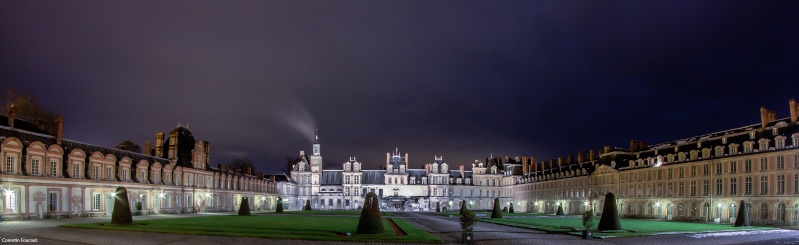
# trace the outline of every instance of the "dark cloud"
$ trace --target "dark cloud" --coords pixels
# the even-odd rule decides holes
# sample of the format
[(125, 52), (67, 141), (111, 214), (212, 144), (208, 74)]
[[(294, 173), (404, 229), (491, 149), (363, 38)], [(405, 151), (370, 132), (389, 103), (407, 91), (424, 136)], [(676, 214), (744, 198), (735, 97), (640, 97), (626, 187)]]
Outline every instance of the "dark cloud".
[(239, 1), (234, 4), (209, 1), (173, 2), (104, 2), (12, 1), (0, 3), (0, 88), (16, 87), (35, 93), (46, 106), (65, 115), (67, 138), (108, 146), (127, 139), (139, 142), (154, 138), (154, 132), (171, 130), (179, 121), (188, 125), (198, 139), (212, 141), (212, 162), (225, 162), (237, 157), (250, 157), (263, 171), (276, 172), (287, 156), (296, 156), (301, 149), (309, 150), (314, 127), (319, 129), (326, 164), (333, 167), (355, 155), (372, 169), (383, 163), (383, 154), (397, 147), (410, 153), (412, 167), (418, 167), (440, 154), (451, 164), (466, 164), (489, 155), (533, 155), (546, 159), (609, 145), (626, 146), (630, 138), (655, 143), (756, 123), (761, 104), (787, 116), (787, 99), (796, 96), (793, 83), (799, 76), (795, 68), (799, 62), (799, 27), (794, 22), (798, 4), (766, 1), (569, 1), (535, 2), (528, 1), (384, 2)]

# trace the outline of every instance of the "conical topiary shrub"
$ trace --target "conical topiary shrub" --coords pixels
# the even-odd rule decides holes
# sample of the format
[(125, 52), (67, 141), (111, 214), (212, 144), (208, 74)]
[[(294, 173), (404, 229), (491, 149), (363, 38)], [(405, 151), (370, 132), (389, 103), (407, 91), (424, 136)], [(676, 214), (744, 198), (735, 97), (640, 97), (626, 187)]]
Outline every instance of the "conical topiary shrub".
[(114, 204), (112, 214), (112, 224), (132, 224), (132, 215), (129, 204), (128, 196), (126, 188), (122, 187), (118, 187), (114, 194)]
[(436, 210), (434, 211), (438, 212), (441, 212), (440, 206), (440, 202), (436, 202)]
[(596, 230), (621, 230), (621, 227), (616, 204), (616, 199), (614, 193), (608, 193), (605, 198), (601, 217), (598, 225)]
[(556, 215), (562, 215), (560, 216), (564, 215), (563, 209), (561, 203), (560, 205), (559, 203), (558, 208), (556, 212)]
[(306, 200), (305, 206), (304, 209), (306, 211), (310, 211), (312, 210), (310, 202), (310, 200)]
[(737, 214), (735, 223), (734, 225), (735, 227), (750, 226), (748, 217), (748, 213), (749, 211), (745, 204), (745, 201), (742, 200), (740, 203), (739, 209)]
[(279, 197), (277, 201), (276, 212), (277, 213), (283, 213), (283, 205), (282, 198)]
[(356, 233), (363, 234), (370, 234), (383, 233), (384, 229), (381, 212), (380, 213), (379, 201), (377, 195), (373, 192), (369, 192), (366, 196), (364, 200), (363, 207), (357, 229)]
[(514, 208), (512, 203), (510, 204), (509, 213), (515, 213)]
[(467, 211), (466, 203), (465, 205), (465, 200), (461, 201), (460, 215), (463, 215), (465, 211), (466, 209)]
[(495, 198), (494, 203), (493, 212), (492, 210), (491, 218), (502, 218), (502, 212), (500, 208), (499, 198)]
[(247, 216), (251, 215), (250, 211), (248, 198), (245, 196), (243, 197), (242, 197), (239, 210), (238, 215), (243, 216)]

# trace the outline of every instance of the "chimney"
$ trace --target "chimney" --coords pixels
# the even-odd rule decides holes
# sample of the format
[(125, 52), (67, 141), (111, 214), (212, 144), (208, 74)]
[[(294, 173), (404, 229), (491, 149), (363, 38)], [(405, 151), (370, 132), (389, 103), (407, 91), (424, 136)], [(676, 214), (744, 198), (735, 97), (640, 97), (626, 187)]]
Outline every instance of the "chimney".
[(582, 152), (578, 152), (577, 159), (578, 163), (580, 163), (584, 162), (585, 158), (584, 153)]
[(264, 178), (264, 174), (261, 172), (259, 172), (255, 174), (258, 179), (259, 180), (263, 180)]
[(151, 155), (151, 144), (149, 140), (146, 140), (144, 144), (144, 148), (145, 148), (143, 153), (147, 155)]
[(10, 128), (14, 128), (15, 115), (16, 109), (14, 104), (11, 104), (8, 109), (8, 124)]
[(177, 159), (177, 150), (178, 144), (177, 140), (178, 136), (178, 131), (177, 130), (173, 131), (169, 134), (168, 145), (168, 159)]
[(536, 159), (537, 160), (535, 156), (532, 156), (529, 162), (532, 168), (533, 166), (532, 171), (536, 171), (535, 165), (536, 167), (537, 165)]
[(573, 154), (569, 154), (567, 158), (567, 164), (572, 164), (574, 161), (574, 156)]
[(793, 98), (789, 100), (789, 104), (790, 114), (791, 124), (795, 124), (797, 121), (797, 104)]
[(588, 155), (589, 161), (593, 161), (594, 159), (594, 149), (590, 149), (589, 152), (589, 157)]
[(429, 173), (430, 164), (425, 164), (425, 170), (426, 174), (430, 174)]
[(768, 116), (768, 110), (764, 107), (761, 106), (760, 110), (761, 118), (761, 128), (765, 128), (767, 124)]
[(63, 131), (63, 125), (64, 119), (62, 115), (60, 114), (58, 115), (57, 115), (55, 119), (56, 127), (56, 144), (58, 144), (60, 145), (62, 141)]
[(273, 176), (270, 176), (270, 181), (271, 183), (275, 183), (275, 175), (271, 175)]
[(563, 161), (564, 160), (563, 157), (558, 157), (558, 162), (557, 160), (558, 168), (559, 169), (562, 167)]
[(603, 154), (609, 153), (611, 151), (611, 147), (608, 145), (607, 144), (604, 148), (604, 152)]
[(523, 158), (522, 156), (522, 166), (523, 174), (527, 174), (528, 172), (528, 159), (525, 155)]
[(218, 170), (220, 173), (224, 171), (224, 165), (220, 163), (218, 163)]
[(518, 162), (516, 163), (520, 162), (520, 157), (519, 156), (515, 156), (514, 158), (515, 162)]
[(465, 179), (464, 169), (464, 165), (460, 165), (459, 168), (461, 176), (461, 177)]
[(210, 163), (210, 142), (206, 141), (203, 141), (204, 148), (205, 152), (205, 163), (208, 164)]
[(555, 163), (555, 159), (551, 159), (549, 162), (549, 167), (548, 165), (549, 169), (555, 168), (554, 167)]
[(637, 142), (639, 143), (638, 149), (639, 151), (643, 151), (648, 150), (648, 146), (647, 146), (646, 142), (642, 141)]
[(162, 132), (158, 132), (157, 134), (156, 132), (155, 151), (155, 156), (158, 157), (163, 157), (163, 149), (164, 133)]
[(248, 174), (252, 175), (252, 166), (248, 166), (247, 173)]
[(769, 111), (770, 122), (773, 121), (777, 120), (776, 112), (774, 111)]
[(630, 151), (631, 153), (635, 153), (639, 150), (637, 149), (638, 147), (638, 142), (635, 140), (631, 140), (630, 143)]
[(387, 167), (390, 162), (390, 154), (391, 153), (387, 152), (386, 165)]
[(410, 166), (409, 161), (408, 154), (406, 151), (405, 158), (405, 163), (408, 165), (406, 166)]

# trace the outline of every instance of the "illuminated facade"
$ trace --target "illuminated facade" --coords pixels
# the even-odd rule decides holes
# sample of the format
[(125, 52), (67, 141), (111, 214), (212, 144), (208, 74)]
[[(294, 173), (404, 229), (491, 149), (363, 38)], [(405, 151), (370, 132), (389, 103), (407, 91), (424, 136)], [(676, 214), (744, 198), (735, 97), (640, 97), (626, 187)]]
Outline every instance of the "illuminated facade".
[(114, 192), (117, 187), (126, 187), (132, 208), (141, 203), (141, 213), (177, 213), (211, 211), (228, 211), (237, 209), (242, 196), (248, 196), (253, 209), (273, 209), (277, 200), (275, 180), (264, 179), (263, 174), (253, 174), (249, 169), (241, 170), (220, 166), (216, 168), (209, 166), (210, 147), (208, 141), (196, 141), (188, 128), (178, 125), (165, 140), (163, 132), (156, 134), (155, 149), (151, 150), (149, 140), (145, 145), (145, 154), (138, 153), (62, 139), (63, 118), (57, 117), (57, 132), (51, 133), (45, 132), (35, 125), (13, 118), (13, 112), (10, 117), (0, 116), (0, 187), (3, 191), (1, 207), (3, 219), (32, 219), (58, 217), (75, 217), (111, 215)]

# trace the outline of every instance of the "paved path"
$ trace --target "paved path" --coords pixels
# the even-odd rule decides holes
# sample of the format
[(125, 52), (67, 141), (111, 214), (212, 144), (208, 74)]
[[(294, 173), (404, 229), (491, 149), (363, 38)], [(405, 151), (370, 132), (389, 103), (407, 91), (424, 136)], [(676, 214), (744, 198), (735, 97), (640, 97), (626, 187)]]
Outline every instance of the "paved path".
[[(40, 244), (113, 244), (117, 245), (134, 244), (138, 245), (147, 244), (282, 244), (288, 245), (297, 244), (340, 244), (344, 245), (361, 244), (375, 244), (369, 243), (287, 240), (238, 237), (204, 236), (101, 230), (58, 227), (63, 224), (109, 222), (111, 218), (74, 218), (72, 219), (23, 221), (13, 221), (0, 223), (0, 238), (5, 239), (6, 243), (15, 239), (34, 239)], [(587, 240), (582, 240), (576, 236), (548, 233), (542, 231), (478, 222), (475, 228), (475, 236), (478, 244), (626, 244), (632, 245), (645, 244), (699, 244), (703, 245), (716, 244), (794, 244), (799, 245), (799, 231), (789, 230), (780, 230), (764, 232), (715, 233), (697, 234), (680, 234)], [(421, 213), (407, 212), (394, 212), (395, 216), (403, 218), (438, 237), (448, 244), (460, 243), (460, 228), (457, 217), (445, 217)], [(183, 214), (174, 215), (135, 216), (134, 220), (193, 217), (219, 214)]]

